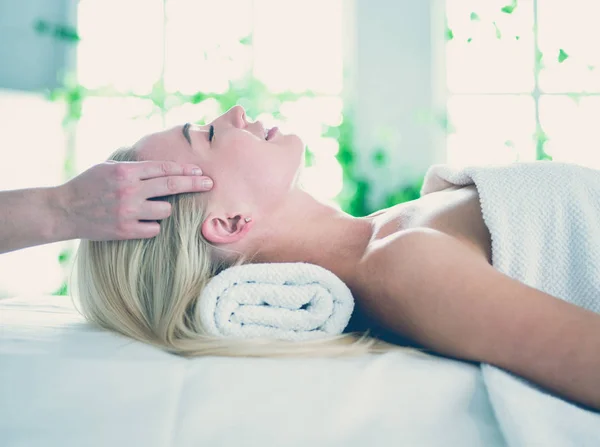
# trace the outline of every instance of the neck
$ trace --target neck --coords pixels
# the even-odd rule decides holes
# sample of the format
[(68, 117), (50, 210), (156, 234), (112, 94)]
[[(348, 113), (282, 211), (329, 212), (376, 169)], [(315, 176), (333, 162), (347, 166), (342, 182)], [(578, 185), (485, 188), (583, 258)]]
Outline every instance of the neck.
[(295, 190), (286, 200), (284, 205), (268, 216), (256, 216), (268, 221), (268, 225), (262, 225), (254, 239), (252, 252), (257, 253), (252, 262), (305, 262), (319, 265), (331, 271), (341, 278), (346, 279), (354, 277), (357, 264), (363, 256), (374, 232), (372, 219), (368, 217), (356, 218), (328, 204), (319, 201), (305, 191)]

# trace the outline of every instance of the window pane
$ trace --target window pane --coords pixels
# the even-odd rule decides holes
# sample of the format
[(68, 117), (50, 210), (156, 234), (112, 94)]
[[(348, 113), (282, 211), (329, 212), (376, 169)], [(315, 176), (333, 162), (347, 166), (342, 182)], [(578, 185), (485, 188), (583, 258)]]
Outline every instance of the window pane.
[(544, 67), (540, 74), (540, 88), (547, 92), (600, 92), (600, 27), (597, 22), (600, 15), (600, 2), (587, 0), (572, 0), (568, 1), (538, 1), (539, 46), (543, 56), (542, 60)]
[(252, 64), (252, 46), (243, 44), (239, 41), (252, 33), (252, 0), (232, 0), (225, 2), (210, 0), (168, 0), (167, 7), (166, 52), (165, 85), (168, 91), (180, 91), (187, 94), (192, 94), (199, 91), (210, 92), (223, 92), (227, 90), (229, 80), (240, 78), (250, 71)]
[(341, 166), (334, 156), (316, 156), (313, 165), (304, 169), (300, 177), (300, 181), (306, 191), (321, 200), (330, 202), (341, 192), (343, 184), (343, 171)]
[(87, 88), (96, 88), (110, 84), (122, 92), (131, 91), (138, 94), (148, 94), (161, 75), (163, 46), (163, 0), (80, 0), (78, 12), (78, 28), (81, 38), (77, 53), (79, 82)]
[(456, 132), (448, 136), (447, 145), (448, 152), (447, 157), (448, 163), (458, 165), (500, 163), (507, 163), (515, 161), (526, 161), (535, 159), (535, 146), (533, 138), (535, 131), (535, 105), (532, 97), (511, 95), (499, 96), (482, 95), (478, 96), (457, 96), (450, 97), (448, 104), (448, 117)]
[(219, 116), (222, 112), (220, 105), (215, 99), (211, 98), (196, 104), (187, 103), (171, 108), (165, 115), (165, 127), (171, 127), (188, 122), (192, 123), (199, 122), (205, 124)]
[[(64, 181), (65, 135), (61, 125), (65, 111), (63, 104), (50, 102), (37, 95), (4, 91), (0, 91), (0, 121), (2, 128), (0, 135), (0, 145), (2, 152), (2, 161), (0, 165), (0, 190), (5, 190), (58, 185)], [(63, 272), (57, 259), (64, 243), (55, 243), (2, 254), (0, 258), (0, 297), (27, 294), (51, 293), (59, 288), (63, 278)]]
[[(320, 137), (324, 123), (333, 127), (341, 122), (342, 103), (338, 96), (342, 87), (342, 0), (308, 0), (301, 3), (275, 0), (234, 0), (223, 2), (208, 0), (170, 0), (164, 2), (165, 14), (162, 0), (133, 0), (125, 4), (116, 0), (81, 0), (80, 21), (82, 44), (79, 76), (85, 86), (93, 88), (112, 83), (121, 91), (147, 95), (163, 73), (162, 60), (164, 46), (164, 84), (167, 91), (188, 94), (200, 92), (226, 92), (231, 81), (249, 74), (264, 82), (273, 94), (285, 90), (302, 91), (309, 90), (327, 95), (281, 103), (281, 116), (275, 118), (265, 109), (263, 114), (251, 118), (264, 120), (267, 126), (280, 125), (284, 132), (291, 131), (299, 133), (314, 154), (313, 185), (327, 178), (327, 186), (319, 189), (327, 196), (334, 195), (341, 187), (341, 172), (334, 157), (338, 147)], [(176, 105), (178, 100), (167, 95), (168, 110), (158, 111), (151, 101), (132, 97), (95, 97), (84, 100), (81, 120), (77, 129), (77, 150), (76, 165), (78, 171), (103, 160), (116, 148), (133, 143), (144, 134), (187, 121), (208, 121), (224, 111), (214, 99), (195, 104)], [(107, 42), (105, 34), (108, 23), (113, 34)], [(131, 23), (136, 23), (136, 31), (131, 31)], [(244, 97), (237, 101), (243, 105)]]
[(337, 126), (341, 124), (343, 103), (339, 97), (317, 97), (313, 98), (301, 98), (295, 101), (287, 101), (280, 106), (281, 120), (277, 121), (265, 116), (258, 116), (268, 125), (279, 125), (284, 133), (293, 132), (300, 136), (313, 156), (312, 166), (306, 168), (302, 173), (300, 179), (305, 189), (316, 197), (323, 200), (331, 200), (341, 191), (343, 184), (343, 173), (338, 161), (335, 157), (339, 149), (339, 145), (336, 140), (322, 137), (322, 128), (324, 124), (330, 126)]
[(2, 154), (2, 160), (0, 164), (0, 189), (13, 189), (55, 185), (63, 180), (63, 171), (66, 141), (62, 126), (65, 110), (64, 104), (57, 102), (48, 101), (40, 95), (29, 94), (0, 90), (0, 121), (1, 125), (0, 140), (0, 146)]
[(85, 100), (82, 109), (82, 116), (77, 128), (76, 143), (77, 152), (76, 159), (76, 168), (79, 173), (92, 165), (106, 160), (108, 156), (118, 148), (135, 143), (140, 138), (148, 133), (163, 129), (161, 115), (152, 113), (154, 109), (152, 101), (131, 97), (93, 97)]
[(447, 82), (449, 90), (454, 93), (523, 93), (532, 91), (534, 83), (533, 1), (521, 1), (510, 15), (500, 10), (510, 2), (506, 0), (446, 0), (448, 25), (454, 35), (447, 43)]
[(540, 98), (540, 118), (541, 124), (548, 138), (545, 148), (546, 152), (556, 160), (583, 164), (600, 169), (600, 135), (598, 131), (600, 120), (600, 97), (584, 97), (577, 101), (565, 96), (555, 96), (545, 95)]
[(342, 86), (342, 0), (306, 0), (298, 2), (275, 0), (255, 0), (254, 18), (255, 22), (254, 41), (254, 75), (266, 84), (274, 91), (292, 90), (301, 91), (308, 89), (329, 94), (340, 94)]

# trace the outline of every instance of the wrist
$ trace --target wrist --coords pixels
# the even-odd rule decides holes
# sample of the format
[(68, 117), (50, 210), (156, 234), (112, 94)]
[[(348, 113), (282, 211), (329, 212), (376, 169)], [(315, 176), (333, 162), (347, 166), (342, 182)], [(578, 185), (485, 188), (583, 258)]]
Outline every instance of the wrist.
[(48, 235), (50, 239), (56, 241), (73, 239), (77, 237), (76, 231), (75, 227), (71, 221), (69, 209), (69, 203), (67, 183), (59, 186), (47, 188), (43, 191), (46, 193), (45, 202), (48, 206), (49, 217), (47, 230), (50, 234)]

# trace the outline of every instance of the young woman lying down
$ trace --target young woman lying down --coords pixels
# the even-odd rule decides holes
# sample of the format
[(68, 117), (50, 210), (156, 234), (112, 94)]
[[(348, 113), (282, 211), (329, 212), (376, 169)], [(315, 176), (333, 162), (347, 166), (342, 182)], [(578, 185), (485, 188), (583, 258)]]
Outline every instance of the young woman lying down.
[[(151, 204), (167, 212), (172, 206), (172, 215), (160, 222), (160, 233), (156, 238), (107, 242), (82, 241), (78, 255), (77, 295), (85, 318), (101, 326), (180, 355), (332, 355), (381, 351), (384, 347), (374, 339), (347, 334), (329, 339), (297, 343), (273, 340), (266, 343), (207, 336), (193, 311), (206, 284), (221, 269), (241, 263), (307, 262), (329, 269), (349, 286), (360, 309), (382, 328), (439, 354), (468, 361), (489, 363), (517, 374), (561, 396), (600, 410), (600, 316), (594, 308), (600, 301), (595, 277), (600, 278), (600, 266), (585, 262), (565, 268), (575, 247), (586, 247), (586, 226), (579, 224), (561, 230), (567, 236), (547, 242), (537, 233), (528, 238), (527, 227), (535, 215), (550, 222), (554, 231), (578, 212), (572, 203), (561, 205), (552, 192), (576, 187), (583, 173), (597, 180), (600, 194), (600, 171), (552, 162), (536, 162), (496, 170), (453, 173), (444, 166), (432, 167), (426, 176), (421, 198), (362, 217), (353, 217), (310, 196), (297, 182), (304, 163), (304, 144), (297, 135), (284, 135), (275, 128), (267, 133), (260, 122), (248, 122), (243, 107), (236, 106), (207, 125), (182, 125), (144, 137), (132, 147), (117, 151), (111, 158), (118, 161), (168, 160), (199, 165), (215, 183), (211, 192), (173, 195)], [(581, 294), (582, 302), (559, 295), (562, 289)], [(476, 176), (482, 184), (496, 182), (484, 198)], [(502, 200), (513, 200), (506, 211), (499, 207)], [(563, 277), (567, 288), (552, 283)], [(593, 188), (584, 185), (584, 190), (593, 198)], [(540, 207), (541, 199), (553, 205)], [(590, 247), (594, 255), (600, 247)]]

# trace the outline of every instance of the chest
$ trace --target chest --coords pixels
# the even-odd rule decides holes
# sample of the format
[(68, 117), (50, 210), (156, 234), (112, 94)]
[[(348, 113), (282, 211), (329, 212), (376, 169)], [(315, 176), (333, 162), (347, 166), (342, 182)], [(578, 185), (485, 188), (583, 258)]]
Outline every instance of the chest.
[[(372, 243), (393, 234), (415, 228), (428, 228), (445, 233), (459, 240), (491, 264), (491, 237), (483, 218), (478, 194), (475, 186), (457, 187), (434, 193), (428, 194), (417, 200), (405, 203), (380, 211), (373, 216), (375, 221), (375, 230)], [(372, 335), (389, 342), (407, 346), (419, 346), (403, 335), (397, 331), (392, 332), (379, 325), (378, 319), (373, 316), (375, 308), (380, 307), (381, 297), (386, 295), (379, 287), (379, 281), (374, 281), (372, 277), (359, 274), (352, 278), (348, 278), (347, 282), (352, 285), (352, 290), (356, 300), (356, 308), (347, 331), (361, 332), (369, 329)]]
[(397, 232), (413, 228), (427, 228), (439, 231), (454, 237), (479, 254), (491, 264), (491, 237), (483, 218), (477, 190), (474, 185), (463, 187), (455, 187), (426, 195), (417, 200), (394, 206), (383, 211), (377, 215), (375, 239), (383, 238)]

